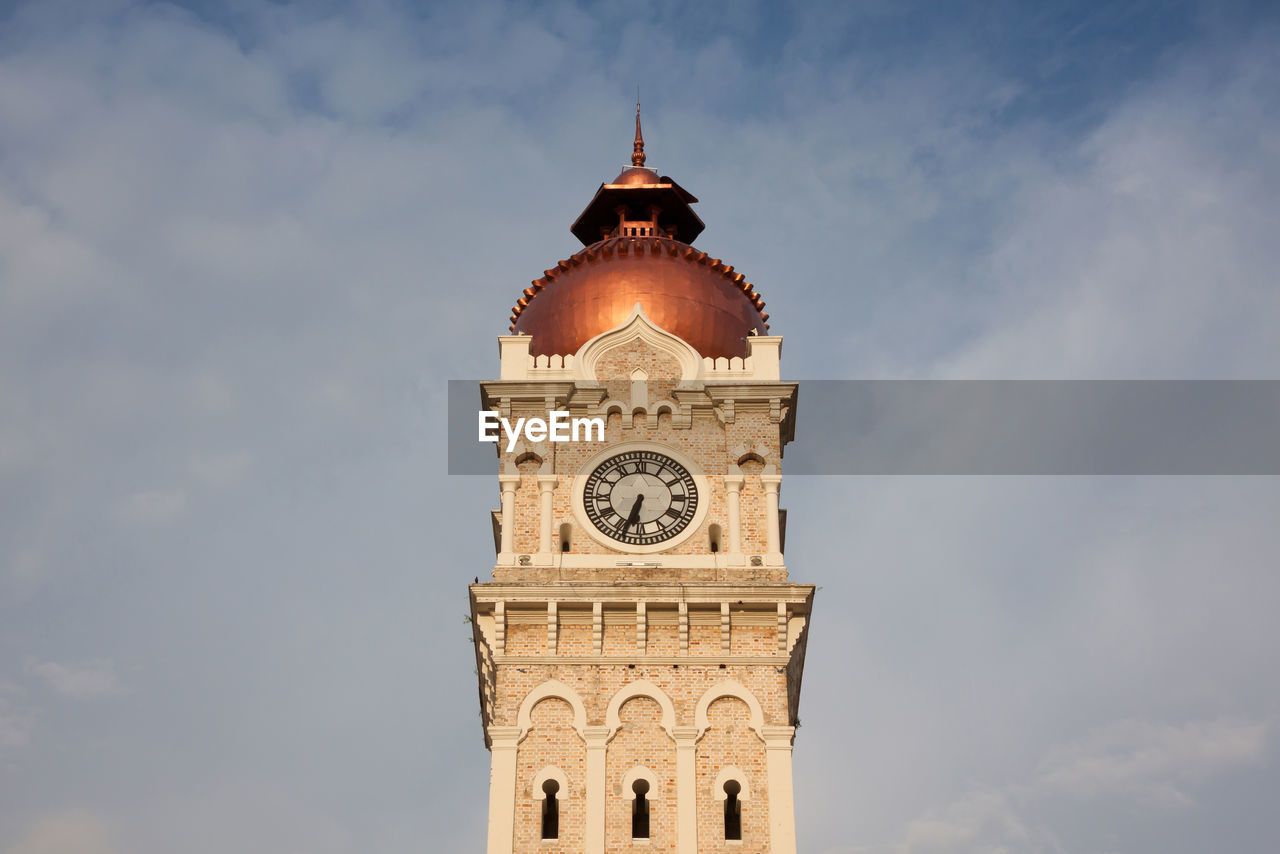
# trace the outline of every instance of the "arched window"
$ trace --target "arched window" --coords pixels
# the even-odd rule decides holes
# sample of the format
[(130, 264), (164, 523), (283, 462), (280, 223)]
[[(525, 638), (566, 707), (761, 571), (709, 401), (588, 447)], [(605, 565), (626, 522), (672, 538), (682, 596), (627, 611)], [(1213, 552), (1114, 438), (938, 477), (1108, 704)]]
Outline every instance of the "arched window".
[(624, 798), (630, 798), (631, 826), (631, 839), (647, 842), (651, 840), (651, 833), (653, 829), (653, 815), (656, 809), (661, 809), (663, 791), (660, 778), (649, 768), (637, 765), (628, 770), (623, 776), (616, 791)]
[(563, 523), (560, 527), (559, 533), (560, 535), (560, 551), (564, 553), (571, 551), (572, 529), (570, 523)]
[(554, 779), (548, 779), (541, 784), (544, 795), (542, 806), (541, 825), (541, 839), (558, 839), (559, 819), (559, 803), (556, 797), (561, 785)]
[(643, 779), (636, 779), (632, 785), (633, 796), (632, 815), (632, 839), (648, 839), (650, 835), (650, 803), (647, 796), (650, 787), (648, 781)]
[(726, 780), (722, 787), (725, 793), (724, 806), (724, 831), (726, 840), (742, 840), (741, 802), (738, 796), (741, 791), (741, 785), (737, 780)]
[(716, 524), (711, 524), (708, 529), (709, 539), (709, 548), (712, 553), (717, 553), (721, 551), (721, 527)]

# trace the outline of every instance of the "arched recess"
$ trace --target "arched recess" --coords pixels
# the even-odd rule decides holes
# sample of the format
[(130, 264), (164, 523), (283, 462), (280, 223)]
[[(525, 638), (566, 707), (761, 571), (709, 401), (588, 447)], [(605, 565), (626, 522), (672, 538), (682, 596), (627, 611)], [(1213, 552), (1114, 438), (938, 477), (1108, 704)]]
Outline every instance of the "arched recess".
[(585, 705), (579, 694), (571, 687), (556, 680), (549, 680), (542, 683), (529, 692), (522, 702), (517, 715), (517, 725), (520, 730), (520, 739), (523, 740), (531, 727), (531, 712), (538, 702), (550, 698), (558, 698), (568, 702), (573, 711), (574, 717), (573, 726), (578, 735), (585, 740), (584, 731), (586, 724), (586, 712)]
[(722, 697), (735, 697), (746, 703), (750, 713), (750, 726), (761, 740), (764, 741), (762, 729), (764, 725), (764, 717), (762, 708), (758, 700), (748, 688), (735, 680), (729, 679), (716, 684), (706, 691), (699, 700), (695, 709), (695, 723), (700, 737), (709, 727), (707, 711), (712, 702)]
[(606, 419), (606, 425), (611, 415), (615, 413), (621, 418), (621, 424), (623, 429), (631, 429), (633, 422), (633, 415), (627, 411), (627, 404), (623, 401), (618, 400), (613, 398), (609, 398), (601, 403), (597, 411)]
[(537, 464), (540, 470), (544, 467), (545, 459), (535, 451), (531, 450), (524, 443), (522, 439), (514, 452), (513, 462), (517, 468), (527, 462), (533, 462)]
[(534, 800), (541, 800), (545, 798), (543, 784), (548, 780), (555, 780), (559, 785), (559, 795), (561, 799), (569, 798), (570, 794), (569, 781), (566, 774), (557, 766), (547, 766), (537, 773), (531, 783), (531, 793)]
[(675, 713), (674, 706), (668, 695), (658, 686), (646, 680), (638, 680), (619, 689), (612, 697), (606, 710), (605, 721), (610, 731), (608, 737), (612, 738), (622, 724), (619, 715), (621, 706), (628, 700), (640, 696), (652, 698), (659, 704), (662, 712), (661, 725), (668, 735), (674, 739)]
[(760, 442), (754, 442), (749, 445), (743, 442), (738, 442), (728, 450), (731, 465), (735, 465), (740, 467), (749, 462), (754, 462), (764, 466), (768, 466), (771, 452), (767, 446)]
[(619, 790), (624, 799), (632, 798), (633, 785), (636, 780), (645, 780), (649, 785), (647, 795), (650, 800), (658, 800), (662, 798), (662, 793), (659, 778), (652, 770), (644, 766), (637, 765), (626, 772), (620, 781)]
[(628, 319), (613, 329), (599, 334), (583, 344), (574, 358), (575, 378), (595, 382), (597, 364), (606, 353), (616, 347), (638, 340), (643, 341), (659, 351), (674, 358), (680, 367), (681, 381), (694, 381), (700, 378), (703, 366), (701, 357), (693, 347), (676, 336), (653, 323), (644, 312), (640, 303), (636, 303)]
[(735, 780), (740, 786), (740, 791), (737, 796), (740, 801), (750, 801), (751, 793), (748, 775), (736, 766), (725, 766), (716, 776), (712, 789), (712, 794), (715, 799), (721, 801), (725, 800), (727, 795), (724, 785), (728, 780)]

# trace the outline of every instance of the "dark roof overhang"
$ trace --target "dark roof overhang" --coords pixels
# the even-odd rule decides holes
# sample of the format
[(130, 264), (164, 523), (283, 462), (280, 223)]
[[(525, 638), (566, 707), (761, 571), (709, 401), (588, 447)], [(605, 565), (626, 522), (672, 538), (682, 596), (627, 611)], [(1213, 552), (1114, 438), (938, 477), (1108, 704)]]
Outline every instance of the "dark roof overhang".
[(648, 219), (650, 206), (660, 207), (659, 225), (675, 229), (678, 241), (691, 244), (706, 226), (689, 206), (699, 200), (667, 176), (662, 176), (656, 184), (602, 184), (591, 201), (571, 226), (571, 231), (585, 247), (598, 242), (602, 239), (602, 229), (611, 229), (618, 224), (617, 207), (627, 205), (633, 219)]

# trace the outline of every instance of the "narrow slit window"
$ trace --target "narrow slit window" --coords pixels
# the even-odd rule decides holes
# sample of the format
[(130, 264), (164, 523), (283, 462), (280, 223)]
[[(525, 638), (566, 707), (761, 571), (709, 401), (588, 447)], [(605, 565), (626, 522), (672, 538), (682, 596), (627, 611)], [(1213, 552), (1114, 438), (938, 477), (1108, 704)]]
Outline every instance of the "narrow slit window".
[(559, 806), (557, 796), (560, 784), (552, 778), (543, 783), (542, 788), (544, 795), (542, 806), (541, 839), (558, 839), (559, 819)]
[(709, 539), (709, 548), (712, 553), (717, 553), (721, 551), (721, 527), (716, 524), (711, 524), (708, 529)]
[(560, 551), (565, 554), (571, 550), (571, 524), (565, 523), (560, 526), (559, 535), (560, 533)]
[(735, 779), (724, 782), (724, 790), (726, 794), (724, 807), (725, 840), (742, 840), (741, 812), (741, 802), (738, 796), (741, 791), (741, 786)]
[(633, 794), (632, 821), (632, 838), (637, 839), (648, 839), (650, 835), (650, 805), (647, 795), (649, 784), (646, 780), (638, 779), (632, 785)]

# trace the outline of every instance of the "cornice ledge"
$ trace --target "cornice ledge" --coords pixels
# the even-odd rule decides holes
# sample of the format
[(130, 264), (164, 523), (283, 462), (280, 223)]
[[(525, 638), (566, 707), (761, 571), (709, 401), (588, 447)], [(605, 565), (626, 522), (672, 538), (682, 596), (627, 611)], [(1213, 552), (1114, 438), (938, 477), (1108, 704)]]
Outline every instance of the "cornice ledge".
[(576, 582), (488, 582), (470, 585), (478, 602), (517, 601), (537, 602), (556, 601), (649, 601), (655, 599), (704, 603), (716, 603), (725, 599), (758, 602), (805, 602), (816, 589), (814, 585), (788, 582), (612, 582), (585, 583)]

